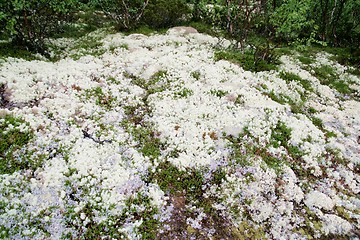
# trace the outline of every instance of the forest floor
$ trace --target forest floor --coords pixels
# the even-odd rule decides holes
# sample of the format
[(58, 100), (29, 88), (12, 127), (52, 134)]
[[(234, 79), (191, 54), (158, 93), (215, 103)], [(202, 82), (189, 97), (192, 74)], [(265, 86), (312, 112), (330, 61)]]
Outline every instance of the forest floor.
[(14, 239), (280, 239), (355, 239), (359, 236), (360, 206), (360, 77), (353, 74), (356, 69), (339, 64), (330, 53), (322, 52), (305, 55), (294, 51), (281, 56), (277, 70), (257, 72), (246, 71), (235, 62), (216, 59), (215, 55), (230, 45), (229, 41), (198, 33), (184, 34), (175, 30), (153, 35), (110, 33), (99, 30), (78, 39), (62, 38), (53, 41), (52, 55), (57, 61), (48, 61), (38, 56), (36, 60), (10, 58), (0, 59), (0, 92), (1, 96), (0, 121), (0, 237)]

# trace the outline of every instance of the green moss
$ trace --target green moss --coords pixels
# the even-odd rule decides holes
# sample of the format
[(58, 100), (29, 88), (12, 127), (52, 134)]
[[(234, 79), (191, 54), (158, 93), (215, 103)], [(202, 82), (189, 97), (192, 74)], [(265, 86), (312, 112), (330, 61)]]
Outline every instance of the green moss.
[(86, 89), (84, 95), (85, 99), (88, 99), (95, 98), (95, 104), (99, 106), (103, 107), (108, 110), (112, 109), (113, 108), (115, 104), (117, 99), (110, 94), (104, 93), (103, 89), (100, 87), (95, 87), (97, 88)]
[(226, 180), (226, 176), (227, 174), (225, 170), (220, 168), (219, 168), (212, 173), (212, 178), (211, 183), (216, 185), (220, 185)]
[(190, 75), (194, 78), (194, 79), (199, 80), (201, 76), (201, 75), (200, 71), (193, 71), (193, 73), (192, 71)]
[(213, 89), (211, 91), (210, 89), (210, 94), (215, 96), (219, 98), (221, 98), (225, 96), (230, 92), (222, 90), (217, 90)]
[(300, 55), (302, 56), (298, 56), (298, 60), (303, 64), (308, 65), (314, 63), (315, 63), (315, 59), (307, 56), (304, 56)]
[[(161, 154), (161, 150), (165, 149), (165, 144), (157, 137), (157, 133), (155, 129), (152, 124), (143, 121), (142, 116), (139, 116), (139, 119), (135, 122), (130, 122), (128, 120), (124, 120), (121, 124), (131, 135), (134, 139), (134, 140), (138, 142), (137, 146), (136, 146), (143, 155), (148, 157), (152, 160), (157, 159)], [(141, 125), (138, 124), (141, 122)], [(133, 118), (129, 120), (133, 120)]]
[(232, 149), (230, 157), (231, 161), (235, 162), (237, 164), (242, 167), (251, 166), (251, 164), (250, 157), (246, 154), (244, 154), (243, 146), (244, 147), (249, 151), (247, 152), (251, 152), (251, 145), (248, 145), (242, 146), (241, 141), (242, 141), (241, 138), (236, 139), (234, 138), (233, 138), (231, 143), (230, 144), (230, 148)]
[(182, 98), (186, 98), (192, 95), (193, 95), (193, 91), (192, 90), (187, 88), (184, 88), (179, 91), (174, 93), (174, 98), (177, 99)]
[(308, 109), (308, 111), (310, 114), (314, 114), (318, 112), (315, 108), (311, 107)]
[(289, 141), (291, 137), (291, 129), (286, 126), (285, 123), (281, 122), (278, 122), (274, 129), (272, 130), (271, 137), (271, 144), (275, 147), (283, 146), (287, 146)]
[(353, 94), (355, 92), (349, 86), (349, 84), (343, 80), (342, 79), (341, 81), (339, 76), (331, 66), (325, 65), (321, 65), (323, 66), (313, 68), (314, 73), (313, 74), (314, 76), (318, 78), (321, 83), (322, 84), (330, 87), (338, 91), (339, 93), (347, 95)]
[(133, 75), (123, 72), (124, 76), (131, 79), (131, 83), (138, 86), (142, 88), (146, 91), (146, 95), (144, 99), (146, 101), (147, 97), (152, 94), (166, 90), (169, 87), (170, 81), (167, 77), (167, 72), (165, 71), (160, 70), (152, 75), (149, 79), (143, 79)]
[[(0, 174), (11, 174), (16, 171), (24, 169), (35, 169), (41, 165), (44, 157), (38, 156), (33, 156), (32, 152), (27, 151), (25, 147), (34, 137), (33, 131), (29, 129), (29, 124), (20, 118), (15, 117), (7, 114), (4, 118), (0, 118), (0, 129), (2, 129), (0, 133)], [(29, 130), (21, 130), (22, 126), (26, 126)]]
[(277, 102), (283, 105), (287, 104), (290, 106), (291, 110), (294, 114), (300, 113), (304, 113), (304, 102), (299, 102), (299, 103), (292, 100), (290, 97), (283, 94), (282, 93), (278, 94), (276, 94), (273, 90), (267, 93), (265, 92), (264, 94), (271, 98), (272, 100)]
[(312, 117), (312, 119), (311, 119), (314, 125), (320, 129), (322, 130), (324, 129), (324, 125), (322, 120), (321, 119), (316, 117)]
[(151, 199), (147, 196), (139, 192), (134, 198), (129, 198), (126, 202), (126, 209), (123, 213), (123, 217), (130, 214), (134, 216), (135, 219), (140, 218), (142, 219), (142, 224), (138, 228), (139, 233), (142, 235), (142, 239), (156, 239), (158, 228), (160, 224), (159, 220), (157, 220), (155, 215), (159, 213), (158, 208), (151, 206)]
[(250, 223), (246, 221), (242, 221), (239, 225), (238, 228), (234, 228), (233, 227), (232, 232), (236, 239), (240, 240), (255, 239), (266, 239), (266, 235), (264, 230), (261, 226), (257, 227), (254, 226)]
[(337, 90), (340, 93), (345, 94), (349, 95), (347, 94), (352, 94), (354, 92), (345, 81), (334, 81), (336, 82), (332, 82), (330, 86)]
[(281, 174), (283, 170), (284, 161), (281, 159), (277, 159), (279, 158), (269, 155), (271, 154), (266, 153), (262, 155), (262, 160), (266, 163), (268, 167), (274, 170), (277, 175)]
[(150, 176), (150, 180), (151, 179), (157, 183), (164, 192), (170, 192), (170, 194), (175, 194), (179, 192), (186, 192), (186, 197), (188, 201), (195, 201), (200, 200), (203, 192), (202, 187), (204, 180), (201, 172), (189, 169), (184, 170), (180, 170), (172, 164), (168, 162), (163, 162), (158, 165), (155, 172)]
[(298, 82), (305, 90), (309, 91), (313, 91), (313, 89), (310, 81), (302, 79), (302, 78), (295, 74), (287, 72), (281, 71), (283, 72), (280, 72), (279, 76), (288, 83), (292, 82), (293, 81)]
[(294, 50), (288, 47), (282, 47), (280, 48), (276, 48), (275, 51), (277, 54), (281, 56), (282, 55), (293, 55), (294, 51)]
[(29, 51), (23, 46), (19, 46), (13, 43), (9, 42), (1, 42), (0, 40), (0, 59), (5, 59), (9, 57), (16, 58), (24, 59), (25, 60), (30, 61), (38, 59), (34, 54)]
[[(128, 198), (124, 203), (124, 207), (122, 211), (119, 215), (113, 215), (107, 214), (108, 211), (114, 209), (116, 206), (110, 206), (110, 208), (104, 208), (94, 202), (88, 202), (82, 207), (81, 212), (75, 212), (73, 206), (67, 207), (65, 214), (65, 223), (67, 227), (75, 230), (81, 229), (81, 231), (77, 231), (77, 235), (73, 235), (71, 232), (62, 236), (62, 239), (96, 239), (100, 238), (113, 239), (123, 239), (127, 236), (118, 229), (125, 227), (126, 223), (142, 220), (142, 222), (140, 226), (136, 228), (136, 231), (141, 234), (142, 239), (155, 239), (158, 229), (159, 224), (160, 224), (155, 215), (159, 212), (157, 208), (151, 205), (151, 199), (146, 195), (140, 192)], [(76, 191), (71, 193), (73, 200), (79, 201), (81, 196), (90, 194), (90, 192), (77, 192)], [(89, 222), (84, 229), (80, 213), (84, 213)], [(105, 221), (101, 221), (100, 223), (95, 219), (99, 214), (107, 216)], [(76, 199), (73, 198), (77, 195)]]
[(270, 61), (266, 61), (261, 58), (257, 58), (256, 56), (256, 52), (247, 51), (243, 52), (238, 50), (223, 50), (221, 51), (216, 51), (214, 55), (214, 57), (216, 61), (223, 60), (227, 60), (236, 64), (240, 65), (244, 70), (249, 71), (257, 72), (264, 71), (276, 70), (279, 63), (279, 61), (275, 58), (276, 59)]
[(326, 131), (325, 136), (327, 138), (337, 137), (336, 133), (335, 133), (331, 131)]
[(207, 34), (211, 36), (219, 37), (223, 37), (225, 34), (225, 32), (223, 30), (214, 28), (214, 26), (213, 25), (202, 22), (190, 22), (188, 25), (196, 29), (199, 33), (203, 33)]

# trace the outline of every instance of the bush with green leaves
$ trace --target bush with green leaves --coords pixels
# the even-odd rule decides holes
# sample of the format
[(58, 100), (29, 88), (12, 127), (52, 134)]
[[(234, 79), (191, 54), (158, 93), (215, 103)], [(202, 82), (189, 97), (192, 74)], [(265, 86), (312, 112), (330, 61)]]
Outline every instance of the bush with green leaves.
[(6, 1), (0, 1), (0, 33), (10, 37), (12, 41), (18, 44), (27, 46), (28, 50), (44, 53), (45, 51), (45, 41), (53, 34), (60, 30), (62, 25), (70, 20), (71, 15), (78, 5), (78, 1), (74, 0), (8, 0)]
[(294, 0), (288, 0), (279, 6), (273, 13), (270, 20), (271, 24), (274, 26), (275, 30), (276, 37), (281, 40), (290, 41), (294, 41), (305, 36), (309, 36), (308, 32), (309, 33), (316, 32), (317, 28), (318, 28), (314, 20), (309, 17), (309, 12), (310, 13), (313, 7), (313, 1), (309, 0), (300, 1)]
[(31, 141), (35, 134), (29, 129), (29, 124), (21, 119), (14, 117), (10, 115), (6, 115), (4, 118), (0, 118), (0, 130), (1, 128), (0, 137), (0, 174), (11, 174), (16, 171), (23, 169), (31, 168), (35, 168), (41, 163), (30, 161), (29, 156), (20, 151)]
[(148, 26), (156, 29), (163, 28), (171, 27), (175, 25), (181, 21), (186, 14), (190, 13), (190, 9), (184, 0), (152, 0), (147, 7), (144, 12), (144, 21)]
[(339, 1), (335, 0), (323, 0), (321, 1), (314, 1), (313, 17), (316, 22), (319, 26), (319, 38), (323, 41), (329, 42), (333, 45), (338, 46), (343, 45), (352, 45), (359, 46), (360, 36), (360, 1), (351, 1), (343, 0)]
[(94, 7), (101, 9), (104, 13), (114, 21), (118, 29), (128, 31), (139, 26), (145, 10), (149, 4), (150, 0), (92, 0), (91, 3)]

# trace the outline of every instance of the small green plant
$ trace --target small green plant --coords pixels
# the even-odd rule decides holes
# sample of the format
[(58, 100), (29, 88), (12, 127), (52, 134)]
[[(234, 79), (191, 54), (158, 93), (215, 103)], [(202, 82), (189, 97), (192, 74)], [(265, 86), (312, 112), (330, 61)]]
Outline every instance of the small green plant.
[(295, 74), (287, 72), (281, 71), (283, 72), (280, 72), (279, 76), (288, 83), (289, 83), (293, 81), (297, 82), (302, 85), (303, 88), (308, 91), (313, 91), (313, 89), (310, 81), (302, 79), (302, 78)]
[(7, 114), (4, 118), (0, 118), (0, 129), (2, 129), (0, 133), (0, 174), (11, 174), (16, 171), (31, 168), (35, 169), (41, 165), (41, 159), (32, 159), (31, 154), (25, 152), (21, 153), (21, 150), (25, 150), (24, 148), (34, 137), (34, 133), (30, 128), (28, 123), (21, 119)]
[(138, 231), (140, 232), (142, 239), (156, 239), (160, 222), (155, 216), (160, 212), (157, 208), (151, 205), (151, 199), (143, 193), (138, 193), (135, 197), (131, 197), (125, 202), (126, 208), (122, 215), (124, 219), (126, 215), (127, 216), (133, 216), (134, 219), (141, 217), (143, 223), (138, 227)]
[(279, 121), (276, 125), (272, 130), (271, 136), (270, 143), (273, 147), (277, 148), (281, 146), (285, 147), (292, 158), (297, 159), (304, 155), (304, 153), (300, 150), (298, 146), (295, 146), (291, 144), (290, 143), (292, 129), (287, 127), (283, 122)]
[(262, 160), (266, 163), (269, 168), (274, 169), (275, 172), (278, 176), (283, 171), (282, 169), (284, 164), (283, 160), (280, 159), (276, 157), (272, 156), (268, 153), (266, 153), (262, 155)]
[(215, 96), (221, 98), (227, 95), (228, 93), (228, 91), (221, 90), (217, 90), (214, 89), (210, 90), (210, 94)]
[(131, 79), (131, 83), (140, 87), (146, 90), (146, 96), (143, 98), (145, 99), (150, 95), (159, 92), (161, 92), (167, 89), (169, 85), (170, 81), (167, 77), (167, 72), (165, 71), (160, 70), (152, 75), (147, 81), (147, 79), (143, 79), (133, 75), (124, 72), (124, 76)]
[(149, 0), (92, 0), (92, 3), (98, 8), (102, 9), (103, 12), (116, 23), (118, 29), (128, 31), (133, 29), (139, 26), (143, 16), (145, 10), (149, 3)]
[(339, 76), (331, 66), (325, 65), (321, 65), (323, 66), (313, 68), (314, 73), (313, 75), (318, 78), (321, 83), (330, 87), (338, 91), (339, 93), (348, 95), (353, 93), (355, 91), (351, 89), (350, 89), (349, 85), (344, 80), (340, 80)]
[(179, 98), (186, 98), (192, 95), (193, 95), (193, 91), (192, 90), (187, 88), (184, 88), (179, 91), (174, 93), (174, 98), (178, 99)]
[(331, 131), (326, 131), (325, 136), (326, 138), (330, 138), (335, 137), (333, 138), (337, 137), (337, 134)]
[(180, 170), (172, 164), (168, 162), (161, 162), (154, 173), (149, 177), (155, 181), (164, 192), (169, 192), (172, 194), (176, 194), (180, 192), (186, 192), (186, 197), (188, 201), (198, 201), (201, 197), (203, 193), (202, 187), (204, 180), (201, 172), (188, 169), (186, 170)]
[(314, 114), (318, 112), (315, 108), (311, 107), (308, 109), (308, 111), (310, 114)]
[(313, 58), (301, 55), (299, 57), (298, 55), (298, 60), (303, 64), (308, 65), (314, 63), (315, 61)]
[(317, 127), (322, 130), (324, 129), (324, 125), (323, 122), (320, 118), (314, 117), (310, 120), (312, 120), (313, 124)]
[(184, 0), (151, 0), (144, 11), (143, 18), (143, 22), (147, 25), (152, 27), (156, 29), (166, 28), (171, 27), (179, 23), (185, 14), (189, 13), (189, 9), (188, 6)]
[(272, 130), (271, 137), (271, 143), (275, 148), (282, 146), (288, 146), (289, 141), (291, 138), (291, 132), (292, 130), (285, 125), (286, 124), (282, 122), (278, 122), (274, 129)]
[(195, 71), (191, 72), (191, 75), (194, 79), (199, 80), (200, 80), (201, 75), (200, 71)]
[(109, 49), (110, 51), (110, 52), (114, 53), (116, 49), (120, 48), (121, 49), (129, 50), (129, 48), (128, 44), (122, 44), (118, 46), (114, 45), (111, 45)]
[(273, 90), (268, 93), (263, 93), (268, 96), (273, 100), (283, 105), (288, 104), (290, 105), (291, 111), (295, 114), (304, 112), (304, 102), (296, 102), (289, 97), (281, 93), (280, 94), (276, 94)]
[(114, 105), (117, 99), (115, 99), (117, 98), (110, 95), (112, 94), (106, 94), (104, 93), (102, 88), (101, 87), (97, 87), (87, 90), (85, 90), (85, 94), (84, 94), (86, 99), (91, 99), (89, 98), (95, 97), (95, 101), (96, 105), (101, 106), (107, 109), (111, 109)]
[(28, 51), (26, 47), (22, 45), (22, 46), (13, 42), (1, 42), (0, 40), (0, 59), (5, 59), (9, 57), (18, 58), (20, 58), (29, 61), (35, 60), (37, 59), (36, 55)]
[(229, 159), (239, 166), (244, 167), (251, 166), (251, 162), (250, 158), (253, 152), (253, 148), (251, 144), (248, 144), (242, 140), (245, 135), (251, 135), (247, 133), (246, 129), (245, 128), (243, 133), (237, 137), (229, 136), (225, 136), (225, 137), (229, 142), (229, 147), (231, 150), (230, 158)]
[(54, 33), (60, 30), (62, 26), (70, 21), (70, 17), (77, 8), (77, 1), (71, 0), (40, 0), (36, 1), (0, 1), (0, 33), (3, 33), (10, 37), (13, 42), (19, 45), (27, 46), (28, 50), (45, 54), (46, 50), (45, 41)]
[(265, 51), (259, 50), (255, 51), (251, 50), (242, 51), (238, 50), (232, 50), (228, 49), (228, 50), (215, 51), (214, 57), (216, 61), (221, 60), (227, 60), (236, 64), (239, 64), (244, 70), (251, 71), (255, 72), (264, 71), (276, 70), (279, 63), (275, 55), (268, 53), (264, 50)]

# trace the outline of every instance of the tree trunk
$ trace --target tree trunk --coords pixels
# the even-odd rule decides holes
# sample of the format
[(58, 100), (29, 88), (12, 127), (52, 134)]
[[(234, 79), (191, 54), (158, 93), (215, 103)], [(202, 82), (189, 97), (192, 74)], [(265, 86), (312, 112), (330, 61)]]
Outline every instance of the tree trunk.
[[(340, 19), (343, 12), (344, 6), (347, 0), (340, 0), (338, 8), (334, 17), (333, 16), (332, 27), (332, 36), (334, 40), (334, 45), (337, 46), (339, 45), (339, 41), (337, 35), (337, 28), (339, 24)], [(335, 5), (334, 8), (336, 7)]]

